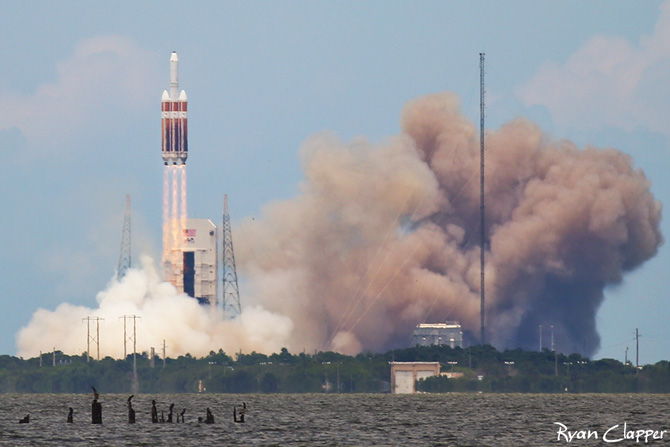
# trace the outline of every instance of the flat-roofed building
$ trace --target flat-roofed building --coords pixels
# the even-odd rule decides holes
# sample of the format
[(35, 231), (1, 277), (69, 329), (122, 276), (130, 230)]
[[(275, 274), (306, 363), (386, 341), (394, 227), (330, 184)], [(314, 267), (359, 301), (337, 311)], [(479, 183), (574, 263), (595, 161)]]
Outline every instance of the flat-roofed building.
[(417, 326), (413, 332), (414, 344), (419, 346), (446, 345), (452, 348), (459, 347), (463, 348), (463, 341), (462, 328), (459, 322), (453, 321), (448, 321), (444, 323), (422, 323)]
[(437, 376), (440, 374), (440, 366), (439, 362), (391, 362), (391, 392), (394, 394), (411, 394), (416, 393), (415, 384), (416, 380), (424, 379), (428, 377)]

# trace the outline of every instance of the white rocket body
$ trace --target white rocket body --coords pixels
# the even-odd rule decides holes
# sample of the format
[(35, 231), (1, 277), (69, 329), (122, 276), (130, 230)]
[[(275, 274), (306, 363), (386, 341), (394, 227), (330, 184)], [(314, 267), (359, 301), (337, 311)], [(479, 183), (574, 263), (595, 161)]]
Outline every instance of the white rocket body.
[(183, 89), (179, 94), (178, 75), (178, 56), (176, 52), (172, 52), (170, 59), (170, 93), (166, 90), (163, 92), (161, 101), (162, 117), (162, 157), (164, 164), (185, 165), (188, 154), (187, 125), (187, 96)]

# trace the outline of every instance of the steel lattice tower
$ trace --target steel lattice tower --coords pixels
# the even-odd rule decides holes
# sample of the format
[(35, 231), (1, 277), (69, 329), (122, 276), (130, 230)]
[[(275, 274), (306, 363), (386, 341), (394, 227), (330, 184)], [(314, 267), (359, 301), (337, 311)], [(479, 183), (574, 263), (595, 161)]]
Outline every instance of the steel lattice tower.
[(122, 239), (117, 275), (117, 279), (119, 280), (125, 276), (126, 272), (131, 266), (131, 222), (130, 199), (130, 195), (126, 195), (126, 204), (122, 234)]
[(223, 211), (223, 224), (222, 235), (223, 257), (223, 311), (225, 316), (231, 319), (235, 318), (241, 314), (241, 308), (234, 252), (227, 195), (224, 194)]

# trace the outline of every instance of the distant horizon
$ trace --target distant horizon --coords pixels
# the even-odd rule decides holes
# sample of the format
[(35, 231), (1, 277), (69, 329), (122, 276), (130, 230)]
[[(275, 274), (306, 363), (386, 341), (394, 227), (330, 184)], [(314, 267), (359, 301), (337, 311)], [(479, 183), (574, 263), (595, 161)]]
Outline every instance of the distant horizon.
[[(343, 354), (333, 351), (327, 351), (307, 352), (303, 351), (293, 352), (286, 350), (291, 355), (298, 356), (302, 354), (310, 356), (317, 356), (320, 354), (333, 354), (344, 357), (354, 358), (360, 355), (388, 355), (400, 350), (409, 350), (418, 348), (437, 349), (444, 347), (449, 349), (467, 351), (471, 348), (489, 346), (499, 353), (511, 352), (518, 351), (530, 353), (553, 353), (554, 351), (544, 346), (542, 351), (519, 348), (511, 348), (500, 350), (489, 344), (483, 345), (475, 344), (467, 347), (456, 347), (452, 348), (447, 345), (440, 345), (422, 346), (418, 345), (412, 346), (394, 348), (386, 351), (378, 352), (367, 351), (351, 355)], [(166, 356), (166, 359), (176, 360), (182, 357), (200, 360), (206, 359), (212, 355), (212, 352), (215, 356), (223, 354), (232, 358), (239, 354), (246, 355), (257, 355), (265, 357), (280, 356), (285, 348), (283, 348), (277, 352), (268, 353), (254, 352), (226, 352), (222, 349), (211, 352), (207, 355), (201, 356), (194, 356), (188, 353), (178, 355), (174, 357)], [(601, 358), (595, 359), (584, 356), (578, 353), (566, 353), (561, 351), (557, 351), (558, 354), (568, 357), (575, 355), (579, 356), (593, 362), (600, 360), (613, 360), (617, 361), (623, 365), (626, 365), (625, 361), (615, 358)], [(111, 359), (115, 361), (131, 361), (133, 354), (129, 353), (125, 358), (116, 358), (109, 355), (102, 356), (99, 360), (92, 354), (90, 356), (90, 361), (101, 361), (105, 359)], [(87, 358), (86, 350), (80, 354), (67, 354), (57, 349), (54, 353), (68, 357)], [(0, 356), (7, 356), (19, 359), (23, 361), (38, 360), (40, 356), (25, 358), (9, 354), (0, 354)], [(656, 362), (640, 364), (640, 367), (658, 364), (664, 362), (670, 362), (670, 359), (662, 359)], [(146, 351), (138, 351), (135, 354), (147, 359), (150, 358), (150, 352)], [(628, 359), (628, 363), (634, 366), (634, 358), (635, 354), (634, 351)], [(54, 351), (42, 352), (41, 356), (53, 356)], [(154, 357), (163, 360), (160, 354), (157, 350)]]

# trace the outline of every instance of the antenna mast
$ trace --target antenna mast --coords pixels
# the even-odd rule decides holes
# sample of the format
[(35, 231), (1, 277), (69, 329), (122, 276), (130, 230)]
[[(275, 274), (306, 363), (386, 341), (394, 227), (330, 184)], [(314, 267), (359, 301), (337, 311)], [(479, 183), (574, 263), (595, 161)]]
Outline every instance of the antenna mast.
[(117, 279), (119, 280), (123, 278), (128, 270), (131, 266), (131, 222), (130, 199), (130, 195), (126, 194), (126, 204), (122, 234), (121, 248), (117, 273)]
[(481, 231), (480, 244), (480, 266), (481, 278), (480, 293), (481, 299), (480, 310), (481, 344), (485, 345), (485, 241), (486, 243), (485, 221), (484, 175), (485, 169), (484, 161), (485, 147), (485, 92), (484, 75), (485, 53), (480, 53), (480, 227)]
[(227, 194), (224, 194), (223, 213), (223, 235), (222, 239), (223, 251), (223, 276), (222, 280), (223, 284), (223, 313), (231, 319), (241, 315), (241, 308), (238, 283), (233, 245)]

